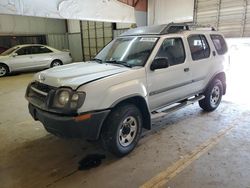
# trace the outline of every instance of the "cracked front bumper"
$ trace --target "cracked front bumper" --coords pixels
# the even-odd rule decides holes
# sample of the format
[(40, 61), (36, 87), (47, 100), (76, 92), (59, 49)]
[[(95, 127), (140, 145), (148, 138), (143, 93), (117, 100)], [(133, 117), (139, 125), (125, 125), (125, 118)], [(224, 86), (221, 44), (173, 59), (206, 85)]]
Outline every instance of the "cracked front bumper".
[(52, 113), (41, 110), (31, 104), (29, 104), (29, 111), (33, 118), (38, 121), (43, 122), (42, 123), (47, 131), (57, 136), (69, 138), (84, 138), (90, 140), (97, 140), (99, 137), (103, 123), (108, 114), (109, 114), (110, 110), (106, 110), (95, 112), (91, 112), (87, 113), (77, 116), (66, 116)]

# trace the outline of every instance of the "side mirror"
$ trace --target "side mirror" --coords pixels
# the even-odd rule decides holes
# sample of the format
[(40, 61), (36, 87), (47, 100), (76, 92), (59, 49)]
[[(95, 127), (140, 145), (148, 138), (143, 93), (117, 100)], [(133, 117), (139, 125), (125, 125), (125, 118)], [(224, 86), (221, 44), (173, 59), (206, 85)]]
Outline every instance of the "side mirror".
[(18, 54), (17, 53), (13, 53), (12, 56), (12, 57), (16, 57)]
[(169, 67), (169, 64), (168, 59), (164, 58), (157, 58), (155, 59), (154, 59), (150, 67), (151, 70), (153, 71), (157, 69), (161, 69)]

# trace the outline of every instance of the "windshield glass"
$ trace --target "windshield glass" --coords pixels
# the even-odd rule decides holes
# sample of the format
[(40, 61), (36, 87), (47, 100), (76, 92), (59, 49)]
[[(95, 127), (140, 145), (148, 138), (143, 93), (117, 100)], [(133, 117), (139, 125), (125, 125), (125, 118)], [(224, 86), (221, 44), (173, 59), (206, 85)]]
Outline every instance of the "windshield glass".
[(4, 56), (7, 55), (11, 54), (12, 52), (19, 48), (20, 47), (13, 47), (7, 50), (0, 54)]
[(118, 38), (114, 40), (111, 42), (99, 52), (95, 58), (96, 59), (98, 59), (103, 62), (113, 63), (117, 64), (128, 65), (131, 67), (138, 66), (144, 66), (154, 46), (158, 39), (157, 37), (128, 37), (124, 38)]

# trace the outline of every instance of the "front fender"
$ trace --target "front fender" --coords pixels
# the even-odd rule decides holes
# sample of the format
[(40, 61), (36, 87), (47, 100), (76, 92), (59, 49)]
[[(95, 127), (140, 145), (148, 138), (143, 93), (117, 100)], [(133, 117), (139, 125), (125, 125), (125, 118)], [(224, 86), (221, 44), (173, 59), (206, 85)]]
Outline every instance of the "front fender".
[(79, 110), (79, 112), (83, 112), (100, 110), (112, 108), (116, 104), (122, 100), (129, 97), (135, 96), (139, 96), (144, 98), (147, 97), (147, 89), (145, 73), (145, 69), (141, 69), (131, 70), (127, 71), (111, 76), (103, 78), (81, 86), (77, 89), (80, 91), (86, 92), (86, 96), (85, 101), (83, 105)]
[(127, 82), (126, 82), (115, 85), (109, 88), (105, 97), (102, 103), (102, 106), (108, 106), (108, 108), (111, 108), (115, 106), (120, 102), (126, 99), (131, 98), (137, 96), (143, 97), (143, 98), (147, 97), (147, 91), (146, 87), (143, 82), (141, 82), (138, 80), (132, 80)]

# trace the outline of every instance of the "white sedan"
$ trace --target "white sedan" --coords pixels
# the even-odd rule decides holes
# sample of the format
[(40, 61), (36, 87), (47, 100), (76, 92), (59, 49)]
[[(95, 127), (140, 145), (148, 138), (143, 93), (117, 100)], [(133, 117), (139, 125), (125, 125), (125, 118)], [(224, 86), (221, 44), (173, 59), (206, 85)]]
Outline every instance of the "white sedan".
[(57, 66), (70, 63), (72, 62), (72, 58), (70, 52), (64, 52), (48, 46), (36, 44), (29, 44), (25, 45), (21, 45), (15, 46), (7, 50), (1, 54), (0, 55), (0, 77), (4, 76), (12, 72), (30, 70), (39, 70), (43, 69)]

